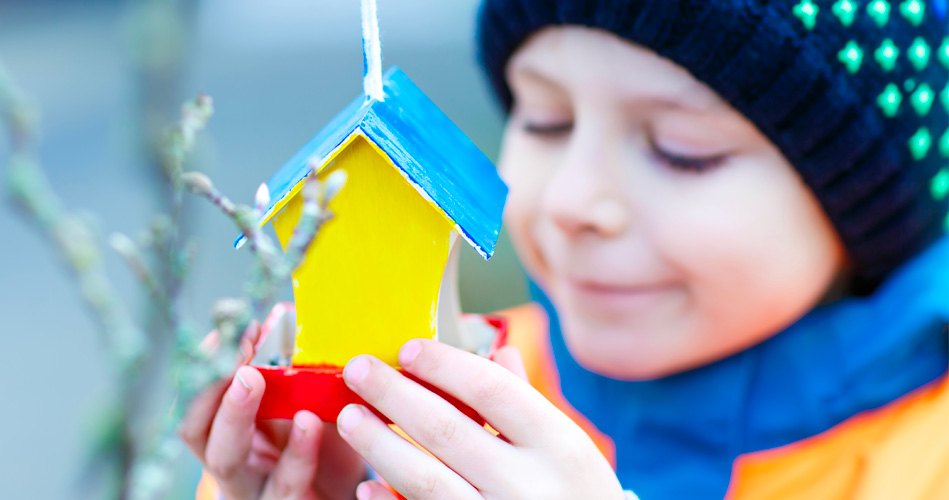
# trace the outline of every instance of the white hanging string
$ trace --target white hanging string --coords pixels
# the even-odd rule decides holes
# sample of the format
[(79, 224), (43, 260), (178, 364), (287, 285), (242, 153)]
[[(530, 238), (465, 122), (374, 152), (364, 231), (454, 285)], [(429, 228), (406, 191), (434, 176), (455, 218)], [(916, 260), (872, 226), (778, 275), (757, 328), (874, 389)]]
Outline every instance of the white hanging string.
[(382, 80), (381, 61), (381, 47), (377, 15), (376, 0), (361, 0), (364, 67), (364, 93), (371, 98), (381, 101), (384, 99)]

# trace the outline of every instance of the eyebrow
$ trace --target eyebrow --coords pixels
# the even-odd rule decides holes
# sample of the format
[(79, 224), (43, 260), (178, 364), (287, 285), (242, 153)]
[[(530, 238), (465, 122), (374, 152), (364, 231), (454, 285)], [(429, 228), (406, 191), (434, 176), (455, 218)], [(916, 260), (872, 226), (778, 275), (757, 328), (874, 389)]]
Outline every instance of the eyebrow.
[[(690, 111), (698, 111), (702, 112), (718, 109), (724, 101), (719, 99), (692, 98), (698, 94), (707, 94), (709, 90), (701, 87), (702, 83), (696, 80), (692, 82), (677, 95), (652, 95), (634, 99), (639, 102), (649, 102), (666, 107), (677, 108)], [(530, 64), (516, 62), (508, 67), (508, 79), (512, 78), (515, 74), (519, 74), (526, 78), (569, 95), (569, 90), (543, 71)]]
[(515, 64), (509, 65), (507, 78), (511, 79), (514, 75), (519, 74), (526, 78), (537, 82), (541, 84), (555, 89), (564, 93), (569, 93), (567, 89), (542, 71), (529, 65), (519, 64)]

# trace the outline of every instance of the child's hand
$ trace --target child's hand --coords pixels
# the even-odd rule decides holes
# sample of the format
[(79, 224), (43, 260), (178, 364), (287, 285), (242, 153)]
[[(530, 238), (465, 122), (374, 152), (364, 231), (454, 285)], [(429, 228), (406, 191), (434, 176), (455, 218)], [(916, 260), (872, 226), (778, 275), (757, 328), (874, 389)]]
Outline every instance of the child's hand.
[[(197, 397), (189, 408), (179, 430), (182, 439), (217, 482), (223, 497), (229, 500), (262, 499), (351, 499), (356, 485), (367, 476), (360, 458), (339, 436), (333, 427), (325, 425), (310, 411), (297, 412), (292, 422), (274, 421), (256, 425), (255, 418), (265, 386), (263, 377), (253, 367), (241, 366), (231, 381), (220, 381)], [(254, 335), (260, 334), (250, 331), (241, 342), (245, 357), (241, 364), (248, 362), (253, 356)]]
[[(410, 499), (451, 498), (455, 499), (514, 498), (574, 499), (587, 498), (622, 500), (625, 496), (611, 467), (586, 433), (513, 372), (523, 373), (515, 347), (499, 350), (496, 363), (434, 341), (413, 339), (402, 347), (399, 359), (406, 371), (457, 398), (479, 412), (503, 437), (497, 437), (464, 415), (445, 400), (370, 355), (356, 357), (347, 365), (344, 375), (347, 384), (368, 403), (385, 415), (438, 459), (433, 458), (396, 434), (364, 406), (352, 405), (345, 408), (338, 419), (340, 434), (395, 489)], [(361, 485), (357, 491), (358, 500), (395, 498), (378, 483), (371, 481)]]

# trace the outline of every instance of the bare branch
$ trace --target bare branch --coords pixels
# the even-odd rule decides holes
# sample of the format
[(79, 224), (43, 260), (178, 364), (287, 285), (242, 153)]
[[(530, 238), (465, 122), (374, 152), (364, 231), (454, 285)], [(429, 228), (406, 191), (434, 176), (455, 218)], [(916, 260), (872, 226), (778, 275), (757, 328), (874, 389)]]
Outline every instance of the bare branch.
[(166, 293), (161, 287), (156, 277), (147, 264), (137, 244), (129, 237), (120, 233), (114, 233), (109, 236), (108, 241), (109, 246), (121, 256), (140, 282), (159, 305), (160, 309), (167, 319), (171, 319), (172, 311)]

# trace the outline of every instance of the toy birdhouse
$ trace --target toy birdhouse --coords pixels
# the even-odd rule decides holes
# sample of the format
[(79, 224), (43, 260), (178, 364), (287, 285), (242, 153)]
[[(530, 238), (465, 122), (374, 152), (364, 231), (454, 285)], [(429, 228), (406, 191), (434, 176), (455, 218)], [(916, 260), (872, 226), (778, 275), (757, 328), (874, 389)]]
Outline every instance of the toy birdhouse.
[(262, 369), (268, 386), (258, 418), (290, 418), (297, 409), (309, 408), (326, 420), (333, 420), (341, 407), (356, 400), (341, 381), (341, 370), (352, 357), (366, 352), (397, 368), (398, 349), (411, 338), (431, 338), (463, 344), (465, 326), (460, 323), (454, 267), (460, 245), (469, 244), (486, 260), (494, 253), (507, 189), (490, 161), (399, 68), (392, 68), (382, 77), (374, 5), (372, 1), (364, 3), (364, 47), (367, 70), (364, 91), (272, 175), (267, 184), (272, 200), (259, 223), (271, 222), (285, 249), (301, 215), (303, 182), (313, 173), (322, 179), (339, 169), (347, 173), (347, 184), (329, 205), (334, 215), (307, 250), (304, 263), (293, 275), (296, 321), (291, 366)]

